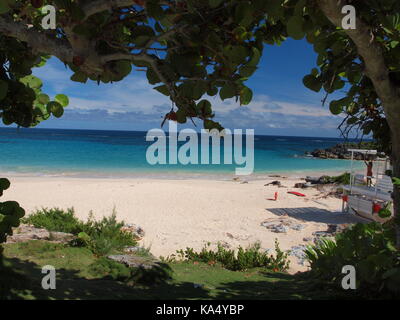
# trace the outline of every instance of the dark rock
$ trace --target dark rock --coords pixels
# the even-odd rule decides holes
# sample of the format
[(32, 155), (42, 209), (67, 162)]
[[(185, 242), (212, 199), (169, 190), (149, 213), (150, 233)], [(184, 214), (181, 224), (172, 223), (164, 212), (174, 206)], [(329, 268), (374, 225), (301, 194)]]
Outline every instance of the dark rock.
[(281, 182), (277, 180), (273, 181), (269, 183), (264, 185), (265, 186), (273, 185), (280, 186), (281, 186)]
[(144, 257), (132, 255), (111, 255), (106, 258), (108, 258), (117, 262), (122, 263), (131, 268), (138, 268), (151, 269), (159, 266), (159, 261), (152, 259)]
[(304, 188), (305, 183), (295, 183), (294, 188)]

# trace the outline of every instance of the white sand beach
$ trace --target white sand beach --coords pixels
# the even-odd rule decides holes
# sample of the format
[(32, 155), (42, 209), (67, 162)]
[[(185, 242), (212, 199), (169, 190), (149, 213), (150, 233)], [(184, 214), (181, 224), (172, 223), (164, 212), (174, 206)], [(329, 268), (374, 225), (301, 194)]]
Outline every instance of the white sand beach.
[[(287, 250), (294, 246), (311, 243), (303, 240), (312, 236), (314, 231), (325, 231), (328, 224), (352, 223), (361, 220), (351, 215), (341, 213), (341, 200), (334, 197), (321, 197), (325, 194), (314, 188), (304, 189), (293, 189), (294, 184), (302, 180), (290, 178), (285, 179), (273, 177), (263, 180), (250, 180), (246, 183), (240, 183), (246, 179), (235, 181), (225, 181), (205, 179), (185, 180), (131, 178), (123, 179), (68, 178), (56, 177), (12, 177), (11, 188), (4, 193), (3, 201), (16, 200), (29, 213), (36, 208), (47, 207), (74, 208), (77, 216), (85, 220), (92, 209), (95, 218), (110, 215), (116, 209), (118, 219), (141, 226), (146, 233), (140, 244), (144, 246), (151, 246), (151, 252), (157, 256), (167, 256), (173, 254), (179, 249), (190, 247), (200, 249), (208, 242), (214, 244), (221, 242), (230, 247), (247, 246), (257, 241), (261, 243), (263, 249), (273, 248), (276, 237), (282, 249)], [(275, 233), (260, 225), (265, 221), (278, 221), (280, 219), (304, 225), (303, 229), (299, 231), (288, 228), (287, 233)], [(299, 265), (297, 258), (291, 256), (291, 273), (308, 269), (303, 265)], [(264, 185), (274, 180), (280, 180), (284, 187), (268, 186)], [(291, 190), (304, 193), (307, 197), (299, 197), (286, 192)], [(278, 201), (269, 200), (278, 192)], [(283, 212), (288, 214), (283, 216), (276, 215)]]

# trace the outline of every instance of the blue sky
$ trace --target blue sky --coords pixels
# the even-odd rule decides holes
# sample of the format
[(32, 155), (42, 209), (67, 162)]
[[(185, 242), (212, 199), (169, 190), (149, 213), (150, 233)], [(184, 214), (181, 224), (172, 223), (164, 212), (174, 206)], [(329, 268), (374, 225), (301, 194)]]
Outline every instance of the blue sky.
[[(218, 98), (211, 100), (216, 114), (216, 120), (220, 121), (225, 128), (255, 129), (255, 134), (303, 136), (339, 137), (338, 125), (341, 121), (340, 117), (331, 115), (328, 109), (328, 105), (322, 106), (323, 93), (314, 93), (303, 86), (302, 79), (315, 66), (316, 56), (311, 46), (305, 41), (296, 41), (288, 39), (282, 46), (266, 46), (258, 70), (246, 84), (254, 91), (253, 101), (247, 106), (240, 106), (233, 99), (222, 101)], [(146, 131), (152, 128), (159, 128), (164, 114), (169, 111), (170, 105), (169, 99), (156, 91), (147, 83), (145, 73), (136, 71), (119, 83), (98, 85), (94, 81), (83, 85), (69, 80), (71, 73), (61, 62), (53, 57), (46, 66), (34, 70), (34, 74), (43, 79), (45, 92), (52, 96), (58, 93), (64, 93), (70, 97), (70, 103), (62, 119), (51, 119), (39, 124), (40, 128), (126, 130), (141, 130)]]

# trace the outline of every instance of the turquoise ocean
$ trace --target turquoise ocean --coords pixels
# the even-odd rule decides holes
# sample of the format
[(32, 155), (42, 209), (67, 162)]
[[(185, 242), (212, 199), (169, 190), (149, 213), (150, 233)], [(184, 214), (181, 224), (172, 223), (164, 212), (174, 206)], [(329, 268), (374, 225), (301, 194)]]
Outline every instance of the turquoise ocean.
[[(0, 128), (0, 171), (3, 175), (8, 174), (27, 175), (54, 176), (126, 177), (137, 176), (150, 177), (154, 176), (163, 177), (230, 176), (234, 175), (237, 164), (203, 165), (184, 165), (180, 164), (156, 165), (150, 165), (146, 160), (146, 150), (153, 142), (146, 141), (146, 132), (121, 131), (83, 130), (5, 128)], [(312, 173), (336, 172), (340, 173), (350, 169), (350, 162), (345, 160), (328, 160), (306, 157), (304, 153), (319, 148), (327, 148), (344, 141), (338, 138), (271, 136), (255, 135), (254, 160), (254, 176), (283, 173), (297, 175)]]

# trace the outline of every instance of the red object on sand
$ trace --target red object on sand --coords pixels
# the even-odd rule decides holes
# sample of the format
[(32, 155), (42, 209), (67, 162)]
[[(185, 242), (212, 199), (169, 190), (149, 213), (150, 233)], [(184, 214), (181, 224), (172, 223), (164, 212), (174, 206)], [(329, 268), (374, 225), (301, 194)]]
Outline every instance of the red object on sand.
[(304, 197), (307, 196), (303, 194), (295, 191), (288, 191), (289, 194), (292, 194), (298, 196)]
[(373, 206), (373, 213), (378, 213), (382, 208), (382, 206), (378, 203), (374, 203)]
[(275, 202), (278, 198), (278, 192), (275, 192), (274, 197)]

